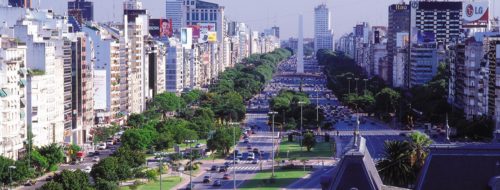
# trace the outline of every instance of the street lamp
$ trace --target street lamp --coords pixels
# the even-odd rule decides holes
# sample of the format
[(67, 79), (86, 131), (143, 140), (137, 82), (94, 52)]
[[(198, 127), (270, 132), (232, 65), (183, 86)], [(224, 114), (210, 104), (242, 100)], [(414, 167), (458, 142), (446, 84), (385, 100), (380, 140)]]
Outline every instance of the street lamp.
[(189, 143), (190, 151), (190, 163), (189, 161), (190, 165), (190, 185), (189, 183), (190, 189), (193, 189), (192, 184), (192, 166), (193, 158), (192, 143), (197, 141), (195, 140), (186, 140), (183, 142), (188, 143)]
[(351, 77), (347, 77), (348, 81), (348, 94), (350, 94), (350, 81), (352, 78)]
[(302, 101), (299, 101), (298, 103), (301, 109), (301, 119), (300, 123), (301, 121), (300, 126), (300, 142), (301, 152), (303, 149), (302, 142), (303, 126), (303, 105), (306, 103)]
[(278, 112), (272, 111), (271, 111), (267, 114), (271, 115), (272, 119), (272, 176), (270, 177), (274, 177), (275, 175), (274, 169), (275, 155), (275, 138), (274, 121), (274, 116), (279, 113)]
[(355, 89), (356, 93), (357, 96), (358, 93), (358, 82), (359, 78), (355, 78), (356, 85)]
[(368, 79), (363, 79), (363, 80), (365, 83), (365, 87), (364, 90), (365, 88), (364, 93), (366, 96), (367, 87), (367, 83)]
[(161, 152), (156, 155), (158, 155), (160, 159), (159, 168), (159, 176), (160, 190), (162, 190), (162, 178), (163, 164), (163, 160), (166, 156), (167, 155), (163, 152)]
[(16, 166), (11, 165), (11, 166), (8, 167), (9, 175), (10, 183), (9, 184), (11, 190), (12, 188), (12, 170), (17, 168), (16, 167)]
[[(319, 129), (319, 93), (318, 95), (319, 89), (316, 88), (315, 90), (316, 92), (316, 120), (317, 128)], [(317, 131), (319, 132), (319, 130)]]
[(233, 189), (236, 190), (236, 171), (236, 141), (235, 128), (241, 124), (237, 122), (231, 122), (228, 124), (233, 126), (233, 144), (234, 148), (233, 153)]

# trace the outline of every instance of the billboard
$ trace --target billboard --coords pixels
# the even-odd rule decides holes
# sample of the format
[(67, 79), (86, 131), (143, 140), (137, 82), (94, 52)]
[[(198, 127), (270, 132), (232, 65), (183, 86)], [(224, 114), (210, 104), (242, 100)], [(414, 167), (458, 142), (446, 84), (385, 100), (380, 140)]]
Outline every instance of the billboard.
[(192, 33), (193, 41), (197, 41), (199, 39), (200, 35), (200, 26), (196, 25), (188, 25), (187, 27), (192, 29)]
[(194, 31), (190, 28), (181, 28), (181, 43), (183, 47), (183, 48), (187, 49), (191, 49), (192, 45), (192, 31)]
[(488, 23), (489, 15), (489, 11), (488, 2), (486, 1), (477, 1), (475, 2), (464, 2), (463, 5), (463, 14), (462, 12), (463, 20), (463, 27), (467, 28), (476, 27), (487, 27)]
[(215, 23), (198, 23), (199, 29), (200, 30), (199, 34), (198, 43), (203, 43), (208, 42), (209, 34), (209, 32), (216, 32), (216, 27)]
[(207, 41), (210, 42), (217, 42), (217, 33), (215, 32), (208, 32)]
[(173, 33), (172, 22), (169, 21), (165, 19), (150, 19), (149, 22), (149, 31), (150, 35), (156, 38), (161, 38), (172, 37)]

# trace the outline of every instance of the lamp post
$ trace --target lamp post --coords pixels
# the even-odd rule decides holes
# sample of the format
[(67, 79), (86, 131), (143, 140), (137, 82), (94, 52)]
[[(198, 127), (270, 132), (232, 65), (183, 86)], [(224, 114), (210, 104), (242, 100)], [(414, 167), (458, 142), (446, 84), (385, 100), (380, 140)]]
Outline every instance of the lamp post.
[(365, 95), (366, 95), (367, 87), (367, 83), (368, 79), (363, 79), (364, 83), (365, 83), (364, 94)]
[(12, 170), (15, 169), (17, 169), (15, 168), (17, 167), (12, 165), (8, 167), (9, 175), (10, 182), (9, 183), (10, 189), (12, 189)]
[(274, 177), (275, 175), (274, 169), (275, 155), (275, 138), (274, 121), (274, 116), (279, 113), (278, 112), (272, 111), (271, 112), (270, 110), (269, 115), (271, 115), (272, 119), (272, 176), (270, 177)]
[(358, 82), (359, 78), (355, 78), (355, 83), (356, 81), (355, 85), (356, 84), (355, 90), (356, 92), (356, 96), (358, 93)]
[(233, 144), (234, 148), (233, 153), (233, 189), (236, 190), (236, 137), (235, 128), (241, 124), (237, 122), (230, 122), (229, 125), (233, 126)]
[(319, 96), (318, 92), (319, 94), (319, 89), (316, 88), (315, 90), (316, 92), (316, 122), (318, 130), (319, 133)]
[(300, 129), (300, 142), (301, 152), (303, 149), (302, 142), (303, 126), (303, 105), (306, 103), (302, 101), (299, 101), (298, 103), (301, 109), (300, 115), (301, 113)]
[(348, 81), (348, 94), (350, 94), (350, 81), (352, 78), (351, 77), (347, 77)]
[(193, 155), (192, 146), (192, 142), (196, 142), (196, 140), (185, 140), (185, 143), (189, 143), (190, 151), (190, 163), (189, 161), (190, 165), (190, 184), (189, 182), (190, 189), (193, 189), (192, 180), (192, 169)]

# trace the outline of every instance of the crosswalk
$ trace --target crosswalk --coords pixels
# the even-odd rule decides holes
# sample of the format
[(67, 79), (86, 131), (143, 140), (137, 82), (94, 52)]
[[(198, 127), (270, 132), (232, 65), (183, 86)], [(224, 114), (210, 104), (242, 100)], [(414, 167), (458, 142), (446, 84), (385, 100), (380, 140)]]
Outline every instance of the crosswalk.
[(230, 167), (229, 167), (228, 171), (232, 171), (234, 169), (238, 170), (236, 171), (243, 170), (257, 170), (261, 168), (258, 166), (235, 166), (237, 167), (232, 166)]

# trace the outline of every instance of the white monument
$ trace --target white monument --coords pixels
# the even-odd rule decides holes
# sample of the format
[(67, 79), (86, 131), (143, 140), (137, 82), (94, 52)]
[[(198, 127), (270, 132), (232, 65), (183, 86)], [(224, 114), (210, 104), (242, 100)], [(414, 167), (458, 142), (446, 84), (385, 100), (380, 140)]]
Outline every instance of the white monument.
[(297, 68), (296, 72), (299, 73), (304, 73), (304, 62), (303, 42), (303, 16), (301, 15), (299, 15), (299, 28), (298, 34), (297, 59)]

